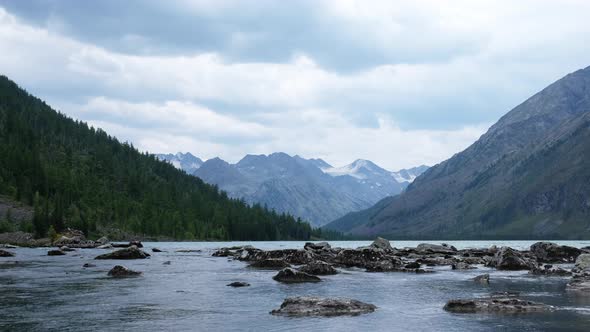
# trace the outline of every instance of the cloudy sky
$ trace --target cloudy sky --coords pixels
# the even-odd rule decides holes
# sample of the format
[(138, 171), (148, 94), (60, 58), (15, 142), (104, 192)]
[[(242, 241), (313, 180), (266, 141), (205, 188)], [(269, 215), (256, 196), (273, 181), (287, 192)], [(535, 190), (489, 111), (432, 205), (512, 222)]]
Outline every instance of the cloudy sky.
[(319, 157), (339, 167), (358, 158), (370, 159), (389, 169), (437, 163), (466, 148), (502, 115), (534, 93), (568, 73), (590, 65), (589, 21), (590, 0), (375, 1), (347, 0), (322, 1), (212, 0), (190, 1), (108, 0), (96, 1), (58, 0), (18, 1), (0, 0), (0, 72), (63, 112), (101, 128), (143, 150), (154, 152), (188, 151), (205, 159), (219, 156), (233, 163), (244, 155), (281, 151), (306, 157)]

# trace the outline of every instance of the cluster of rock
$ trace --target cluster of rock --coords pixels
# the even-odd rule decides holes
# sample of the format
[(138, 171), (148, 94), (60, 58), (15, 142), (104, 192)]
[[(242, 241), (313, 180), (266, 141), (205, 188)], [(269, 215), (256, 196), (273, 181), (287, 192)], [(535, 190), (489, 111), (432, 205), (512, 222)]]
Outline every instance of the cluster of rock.
[[(569, 290), (590, 291), (590, 254), (587, 248), (580, 249), (548, 242), (538, 242), (531, 246), (530, 250), (521, 251), (508, 247), (493, 247), (481, 249), (458, 249), (448, 244), (421, 244), (414, 248), (396, 249), (386, 239), (378, 238), (371, 245), (354, 249), (346, 248), (332, 248), (327, 242), (313, 243), (306, 243), (303, 249), (262, 250), (249, 246), (222, 248), (212, 254), (216, 257), (225, 257), (249, 263), (251, 268), (281, 269), (272, 279), (285, 283), (316, 282), (322, 281), (318, 276), (338, 273), (338, 268), (361, 268), (368, 272), (400, 272), (423, 273), (435, 272), (431, 267), (440, 266), (448, 266), (454, 270), (467, 270), (476, 269), (478, 265), (507, 271), (528, 270), (531, 275), (550, 276), (574, 276), (568, 286)], [(353, 300), (345, 299), (327, 299), (311, 297), (287, 298), (280, 309), (270, 312), (276, 315), (304, 316), (309, 315), (328, 315), (351, 314), (374, 311), (374, 306)], [(510, 294), (503, 293), (488, 297), (475, 299), (458, 299), (449, 301), (444, 309), (451, 312), (524, 313), (554, 310), (551, 306), (517, 298)], [(473, 278), (474, 282), (484, 285), (490, 284), (490, 274), (484, 274)], [(572, 272), (556, 264), (577, 262)]]
[(459, 250), (452, 246), (445, 244), (421, 244), (414, 248), (395, 249), (386, 239), (378, 238), (369, 246), (354, 249), (346, 248), (332, 248), (327, 242), (313, 243), (307, 243), (303, 249), (288, 249), (264, 251), (250, 246), (244, 246), (221, 248), (212, 254), (216, 257), (230, 257), (237, 260), (248, 262), (250, 267), (258, 268), (279, 269), (291, 268), (296, 265), (298, 271), (312, 275), (326, 275), (339, 273), (336, 268), (361, 268), (369, 272), (404, 272), (421, 273), (434, 272), (430, 267), (439, 266), (448, 266), (456, 270), (464, 270), (475, 269), (477, 264), (502, 270), (529, 270), (532, 274), (545, 275), (567, 275), (571, 272), (546, 263), (563, 263), (572, 262), (584, 251), (573, 247), (563, 246), (548, 242), (539, 242), (531, 246), (531, 251), (520, 251), (507, 247), (498, 248), (494, 246), (486, 249), (467, 249)]

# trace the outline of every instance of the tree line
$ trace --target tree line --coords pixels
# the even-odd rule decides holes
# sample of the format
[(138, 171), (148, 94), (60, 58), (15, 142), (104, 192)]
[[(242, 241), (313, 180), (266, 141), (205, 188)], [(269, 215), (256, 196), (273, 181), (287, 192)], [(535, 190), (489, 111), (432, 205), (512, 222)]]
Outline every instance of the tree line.
[(132, 144), (119, 141), (102, 130), (72, 119), (54, 110), (43, 101), (32, 96), (4, 76), (0, 76), (0, 194), (34, 207), (34, 217), (29, 227), (39, 236), (45, 236), (51, 228), (59, 232), (69, 226), (96, 237), (108, 230), (118, 230), (138, 234), (188, 240), (306, 240), (314, 235), (321, 234), (321, 230), (315, 230), (307, 223), (290, 215), (275, 212), (259, 205), (250, 206), (241, 200), (228, 197), (225, 192), (158, 159), (151, 154), (139, 152)]

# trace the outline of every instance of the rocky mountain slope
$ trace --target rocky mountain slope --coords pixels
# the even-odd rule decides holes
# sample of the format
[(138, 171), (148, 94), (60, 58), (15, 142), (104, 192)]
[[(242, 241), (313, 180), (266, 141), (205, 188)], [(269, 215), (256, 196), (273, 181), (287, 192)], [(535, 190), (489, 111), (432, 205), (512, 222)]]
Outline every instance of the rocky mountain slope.
[[(390, 172), (367, 160), (358, 160), (347, 166), (336, 168), (321, 159), (307, 159), (297, 156), (290, 156), (284, 153), (274, 153), (269, 155), (248, 155), (235, 164), (230, 164), (218, 158), (208, 160), (192, 173), (208, 183), (217, 185), (233, 197), (245, 199), (248, 203), (265, 205), (280, 212), (286, 212), (310, 221), (313, 225), (319, 226), (344, 215), (349, 212), (367, 208), (385, 197), (399, 194), (413, 179), (428, 168), (423, 166), (397, 172)], [(180, 168), (185, 164), (179, 161)]]
[(431, 168), (415, 180), (405, 192), (385, 204), (378, 205), (355, 215), (350, 215), (330, 223), (327, 227), (359, 235), (381, 234), (396, 238), (582, 238), (590, 236), (590, 67), (567, 75), (519, 105), (499, 120), (479, 140), (462, 152)]

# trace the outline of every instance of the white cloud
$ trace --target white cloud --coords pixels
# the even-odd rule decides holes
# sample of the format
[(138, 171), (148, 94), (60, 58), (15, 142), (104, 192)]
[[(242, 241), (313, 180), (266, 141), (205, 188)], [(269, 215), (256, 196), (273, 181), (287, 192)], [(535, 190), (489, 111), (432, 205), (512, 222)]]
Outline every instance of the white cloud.
[[(46, 28), (32, 27), (0, 7), (0, 71), (52, 104), (61, 106), (66, 113), (97, 125), (143, 149), (155, 152), (190, 151), (207, 159), (218, 155), (233, 162), (247, 153), (267, 153), (279, 151), (311, 157), (321, 157), (338, 165), (360, 158), (371, 159), (391, 169), (439, 162), (466, 147), (484, 132), (486, 126), (524, 99), (566, 73), (590, 64), (590, 43), (583, 43), (590, 30), (587, 18), (590, 2), (573, 0), (505, 2), (499, 1), (410, 1), (404, 2), (340, 0), (310, 3), (317, 7), (317, 15), (329, 24), (335, 24), (331, 38), (348, 41), (347, 50), (334, 50), (325, 57), (337, 60), (358, 49), (369, 50), (382, 57), (385, 63), (356, 71), (342, 72), (330, 69), (313, 56), (318, 49), (296, 49), (287, 62), (277, 62), (228, 60), (222, 51), (161, 55), (139, 55), (120, 53), (62, 34), (60, 17), (52, 17)], [(192, 1), (189, 9), (214, 17), (234, 12), (244, 3), (229, 1)], [(245, 47), (265, 38), (265, 34), (236, 31), (228, 42), (237, 48)], [(142, 35), (121, 36), (148, 49), (150, 39)], [(247, 13), (256, 13), (264, 5), (254, 5)], [(187, 8), (185, 3), (179, 2), (180, 8)]]

